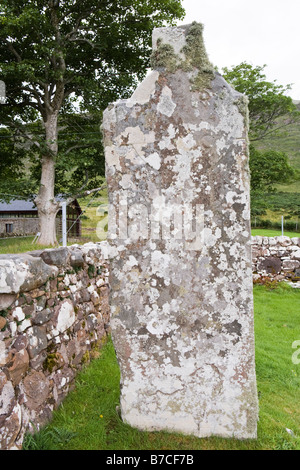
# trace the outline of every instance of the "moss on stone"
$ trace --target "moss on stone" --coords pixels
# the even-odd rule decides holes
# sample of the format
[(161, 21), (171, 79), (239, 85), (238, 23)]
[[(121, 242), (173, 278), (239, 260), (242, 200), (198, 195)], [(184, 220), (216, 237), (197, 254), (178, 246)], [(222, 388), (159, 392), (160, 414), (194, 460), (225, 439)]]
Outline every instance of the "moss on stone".
[(196, 69), (198, 69), (198, 73), (195, 78), (191, 78), (192, 88), (195, 91), (201, 91), (211, 87), (211, 82), (215, 77), (215, 71), (213, 66), (209, 60), (206, 51), (203, 38), (203, 25), (194, 21), (191, 26), (187, 29), (186, 36), (186, 44), (181, 51), (185, 56), (184, 61), (176, 54), (172, 45), (170, 44), (164, 44), (161, 39), (158, 39), (157, 44), (157, 49), (152, 53), (150, 61), (152, 69), (163, 68), (169, 73), (174, 73), (180, 69), (186, 72), (191, 72)]
[(88, 274), (89, 278), (93, 278), (95, 275), (95, 266), (93, 265), (89, 265), (88, 270)]
[(81, 362), (83, 364), (90, 362), (90, 355), (89, 351), (86, 351), (82, 357)]
[(241, 95), (234, 103), (238, 108), (239, 112), (243, 115), (244, 119), (244, 124), (247, 130), (248, 128), (249, 130), (249, 116), (248, 103), (248, 99), (245, 95)]
[(49, 371), (51, 374), (53, 370), (59, 363), (57, 355), (57, 353), (49, 353), (43, 364), (43, 370), (45, 371)]
[(161, 40), (157, 40), (157, 48), (152, 54), (150, 58), (150, 64), (153, 69), (160, 68), (164, 68), (170, 73), (174, 73), (178, 69), (178, 65), (179, 59), (174, 50), (173, 46), (169, 44), (163, 44)]
[(8, 309), (3, 309), (5, 310), (0, 310), (0, 316), (5, 318), (7, 317), (9, 312)]
[(210, 62), (207, 55), (203, 38), (203, 25), (194, 21), (186, 34), (186, 44), (182, 51), (185, 55), (185, 61), (184, 66), (186, 70), (191, 70), (196, 67), (199, 71), (196, 77), (191, 80), (193, 85), (191, 89), (200, 91), (211, 87), (211, 82), (215, 77), (215, 71), (213, 66)]
[(188, 30), (186, 36), (186, 44), (182, 51), (185, 55), (186, 59), (185, 58), (186, 63), (192, 65), (200, 70), (209, 71), (214, 71), (213, 67), (208, 58), (205, 47), (203, 37), (203, 25), (199, 23), (194, 22)]

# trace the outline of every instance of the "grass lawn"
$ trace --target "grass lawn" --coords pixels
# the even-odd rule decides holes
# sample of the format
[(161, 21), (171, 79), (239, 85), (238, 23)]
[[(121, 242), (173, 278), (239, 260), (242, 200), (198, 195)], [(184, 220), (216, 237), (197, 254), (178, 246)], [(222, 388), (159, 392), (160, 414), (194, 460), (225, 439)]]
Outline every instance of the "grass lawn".
[[(283, 233), (279, 230), (265, 229), (252, 229), (251, 232), (252, 236), (260, 235), (261, 236), (270, 237), (281, 236), (282, 234)], [(291, 238), (296, 237), (300, 238), (300, 233), (298, 232), (285, 232), (284, 230), (284, 236), (290, 237)]]
[(21, 238), (14, 238), (0, 239), (0, 254), (12, 254), (23, 253), (28, 251), (32, 251), (45, 248), (49, 248), (47, 246), (43, 246), (39, 247), (35, 244), (32, 243), (34, 239), (34, 237), (23, 237)]
[[(15, 238), (11, 237), (6, 239), (0, 239), (0, 254), (11, 254), (24, 253), (29, 251), (33, 251), (51, 248), (54, 247), (44, 245), (42, 246), (38, 245), (35, 243), (33, 244), (34, 237), (29, 237)], [(91, 241), (87, 237), (86, 239), (74, 240), (69, 240), (67, 245), (71, 245), (75, 243), (85, 243)]]
[(75, 450), (300, 450), (300, 413), (299, 400), (300, 378), (300, 364), (293, 364), (292, 356), (295, 351), (292, 347), (293, 342), (300, 339), (300, 290), (291, 287), (284, 283), (273, 289), (258, 285), (254, 286), (256, 349), (257, 377), (260, 412), (257, 440), (240, 441), (235, 439), (209, 438), (202, 439), (163, 432), (141, 432), (123, 423), (116, 410), (119, 400), (119, 370), (111, 340), (101, 350), (99, 358), (93, 360), (78, 376), (76, 387), (54, 414), (52, 422), (33, 437), (29, 436), (25, 439), (24, 449)]

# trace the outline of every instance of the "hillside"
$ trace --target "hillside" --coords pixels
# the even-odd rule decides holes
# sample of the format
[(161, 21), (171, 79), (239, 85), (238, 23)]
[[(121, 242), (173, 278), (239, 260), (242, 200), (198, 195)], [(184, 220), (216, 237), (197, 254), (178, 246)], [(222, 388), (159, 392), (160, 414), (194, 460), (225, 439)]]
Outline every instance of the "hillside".
[[(290, 159), (291, 164), (297, 169), (300, 170), (300, 119), (295, 123), (287, 126), (277, 133), (278, 135), (274, 134), (262, 140), (257, 143), (257, 148), (262, 150), (267, 149), (271, 149), (286, 152)], [(300, 112), (300, 101), (294, 101), (294, 102)], [(300, 191), (300, 188), (297, 189)]]
[[(278, 229), (280, 228), (281, 220), (281, 216), (284, 216), (285, 224), (287, 224), (286, 228), (295, 229), (299, 230), (300, 222), (300, 180), (291, 183), (276, 185), (277, 192), (270, 194), (264, 194), (262, 198), (263, 204), (267, 203), (268, 208), (263, 216), (258, 217), (263, 221), (265, 227), (270, 227), (269, 222), (278, 224)], [(258, 150), (275, 150), (284, 152), (288, 155), (291, 165), (300, 172), (300, 119), (295, 123), (284, 127), (281, 131), (276, 134), (275, 133), (254, 144)], [(294, 101), (299, 111), (300, 111), (300, 101)], [(251, 224), (254, 225), (254, 219)], [(256, 222), (261, 223), (258, 219)]]

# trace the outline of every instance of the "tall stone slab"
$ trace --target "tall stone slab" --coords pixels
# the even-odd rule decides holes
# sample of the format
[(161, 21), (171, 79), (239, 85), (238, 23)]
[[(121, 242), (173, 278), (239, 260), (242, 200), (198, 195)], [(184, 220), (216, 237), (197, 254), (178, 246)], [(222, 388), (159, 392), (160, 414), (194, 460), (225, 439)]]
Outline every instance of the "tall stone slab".
[(102, 128), (105, 147), (107, 180), (109, 192), (109, 221), (108, 238), (111, 248), (111, 292), (110, 297), (112, 335), (121, 371), (121, 413), (124, 421), (142, 430), (169, 430), (202, 437), (215, 435), (240, 438), (256, 438), (258, 411), (255, 375), (250, 231), (247, 120), (247, 102), (244, 96), (233, 90), (209, 62), (203, 43), (201, 23), (180, 27), (155, 29), (153, 36), (152, 71), (140, 85), (130, 99), (118, 101), (105, 110)]

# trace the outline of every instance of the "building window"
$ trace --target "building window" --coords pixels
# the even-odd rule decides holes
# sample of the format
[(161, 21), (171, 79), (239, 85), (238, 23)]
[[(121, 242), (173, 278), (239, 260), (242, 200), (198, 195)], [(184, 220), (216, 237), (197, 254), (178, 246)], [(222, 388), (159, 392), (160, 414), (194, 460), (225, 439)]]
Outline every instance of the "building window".
[(5, 224), (6, 226), (6, 233), (12, 233), (13, 231), (13, 224), (11, 223), (7, 224)]

